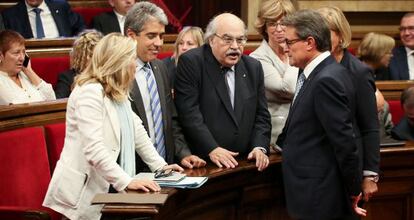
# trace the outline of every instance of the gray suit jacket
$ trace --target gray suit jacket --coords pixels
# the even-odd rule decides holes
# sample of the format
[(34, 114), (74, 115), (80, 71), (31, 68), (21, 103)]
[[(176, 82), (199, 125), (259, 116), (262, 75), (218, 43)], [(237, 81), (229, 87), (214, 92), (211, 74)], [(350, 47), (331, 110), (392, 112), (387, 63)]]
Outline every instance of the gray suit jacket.
[[(179, 126), (176, 109), (172, 98), (171, 89), (169, 83), (167, 70), (163, 62), (159, 60), (155, 60), (150, 62), (156, 81), (160, 99), (163, 120), (165, 145), (166, 149), (166, 162), (170, 164), (180, 160), (184, 157), (190, 155), (191, 153), (184, 137), (181, 131), (181, 127)], [(140, 91), (136, 81), (134, 81), (133, 89), (130, 94), (132, 100), (131, 102), (133, 111), (140, 117), (147, 132), (148, 132), (148, 124), (144, 106)], [(136, 157), (136, 172), (147, 171), (147, 167), (137, 154)]]

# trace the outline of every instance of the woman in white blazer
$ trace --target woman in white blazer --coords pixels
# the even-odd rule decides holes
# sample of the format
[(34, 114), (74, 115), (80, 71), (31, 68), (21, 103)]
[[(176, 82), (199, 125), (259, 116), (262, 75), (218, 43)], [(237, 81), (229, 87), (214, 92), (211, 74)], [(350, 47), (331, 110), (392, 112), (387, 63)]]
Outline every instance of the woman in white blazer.
[(298, 75), (298, 68), (290, 66), (288, 56), (284, 51), (285, 37), (285, 27), (281, 25), (281, 21), (285, 15), (293, 13), (295, 9), (290, 0), (271, 0), (262, 2), (255, 25), (256, 30), (261, 34), (264, 39), (259, 47), (249, 55), (261, 61), (264, 73), (265, 91), (268, 104), (268, 109), (271, 115), (272, 130), (271, 133), (271, 146), (274, 147), (277, 139), (285, 124), (291, 103), (293, 99)]
[(89, 65), (75, 80), (75, 87), (68, 101), (66, 117), (66, 133), (64, 147), (48, 188), (43, 205), (63, 214), (68, 219), (100, 219), (102, 205), (91, 205), (91, 201), (96, 194), (108, 192), (110, 185), (119, 192), (126, 190), (159, 191), (160, 187), (153, 181), (136, 180), (131, 177), (135, 174), (135, 150), (152, 171), (163, 169), (183, 170), (177, 165), (168, 165), (159, 155), (153, 146), (138, 116), (133, 113), (128, 99), (129, 89), (135, 73), (136, 47), (136, 41), (116, 33), (105, 36), (97, 45)]

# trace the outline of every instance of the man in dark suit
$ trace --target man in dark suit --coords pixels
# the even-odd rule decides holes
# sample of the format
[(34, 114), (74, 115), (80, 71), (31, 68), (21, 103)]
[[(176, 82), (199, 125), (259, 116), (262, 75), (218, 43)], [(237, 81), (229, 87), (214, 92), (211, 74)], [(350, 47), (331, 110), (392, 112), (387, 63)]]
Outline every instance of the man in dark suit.
[(132, 7), (135, 2), (135, 0), (108, 0), (108, 3), (112, 6), (113, 10), (113, 11), (109, 12), (105, 12), (93, 18), (92, 23), (92, 28), (93, 28), (101, 32), (105, 35), (114, 32), (120, 32), (124, 35), (124, 31), (123, 29), (126, 15), (128, 10)]
[(0, 13), (0, 31), (6, 30), (5, 29), (2, 16), (1, 15)]
[[(162, 37), (165, 32), (165, 26), (169, 23), (163, 10), (150, 2), (141, 2), (134, 5), (127, 14), (125, 21), (125, 34), (133, 39), (137, 41), (137, 65), (134, 85), (130, 95), (132, 99), (132, 108), (136, 114), (140, 117), (159, 154), (169, 163), (176, 161), (180, 161), (183, 166), (189, 168), (204, 166), (206, 162), (197, 156), (191, 154), (177, 120), (177, 116), (175, 106), (172, 97), (166, 68), (162, 61), (157, 59), (157, 55), (160, 50), (163, 43)], [(138, 156), (137, 159), (137, 172), (146, 170), (146, 166)]]
[(399, 26), (400, 32), (401, 41), (404, 46), (394, 48), (393, 52), (393, 56), (390, 61), (389, 68), (389, 73), (392, 80), (414, 80), (414, 11), (409, 13), (405, 14), (401, 20), (400, 27)]
[(258, 170), (264, 170), (268, 165), (269, 161), (266, 154), (269, 150), (271, 125), (264, 92), (264, 77), (261, 65), (258, 61), (248, 56), (242, 55), (243, 49), (246, 42), (246, 35), (245, 24), (236, 15), (225, 13), (214, 18), (207, 26), (205, 37), (206, 44), (199, 48), (193, 49), (181, 55), (178, 64), (175, 85), (177, 108), (184, 132), (192, 147), (194, 153), (204, 158), (208, 157), (219, 167), (234, 168), (238, 164), (235, 157), (239, 154), (246, 156), (250, 159), (255, 159)]
[(355, 95), (353, 81), (349, 72), (330, 55), (331, 44), (330, 37), (330, 30), (321, 15), (314, 11), (304, 10), (284, 18), (283, 24), (286, 25), (286, 51), (289, 56), (290, 65), (298, 67), (302, 70), (299, 75), (296, 91), (285, 127), (277, 144), (282, 147), (282, 167), (288, 213), (295, 219), (342, 219), (352, 215), (351, 200), (355, 211), (359, 214), (365, 215), (366, 211), (357, 207), (356, 203), (361, 197), (361, 173), (359, 167), (358, 150), (352, 123), (355, 109)]
[[(75, 36), (84, 29), (84, 23), (82, 17), (78, 14), (73, 12), (67, 2), (56, 2), (49, 0), (20, 0), (16, 5), (6, 9), (2, 12), (5, 28), (14, 30), (20, 33), (25, 38), (43, 38), (70, 37)], [(40, 27), (38, 22), (40, 22)]]

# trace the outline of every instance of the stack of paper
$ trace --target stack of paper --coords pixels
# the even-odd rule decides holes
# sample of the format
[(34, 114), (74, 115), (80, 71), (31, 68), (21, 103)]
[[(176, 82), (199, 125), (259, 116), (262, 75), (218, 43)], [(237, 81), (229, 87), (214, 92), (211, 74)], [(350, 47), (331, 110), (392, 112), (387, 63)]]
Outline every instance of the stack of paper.
[(175, 172), (170, 176), (165, 177), (157, 178), (154, 177), (154, 173), (143, 172), (138, 174), (133, 178), (140, 179), (153, 180), (157, 182), (161, 187), (185, 188), (197, 188), (204, 184), (208, 179), (208, 177), (186, 177), (186, 174)]

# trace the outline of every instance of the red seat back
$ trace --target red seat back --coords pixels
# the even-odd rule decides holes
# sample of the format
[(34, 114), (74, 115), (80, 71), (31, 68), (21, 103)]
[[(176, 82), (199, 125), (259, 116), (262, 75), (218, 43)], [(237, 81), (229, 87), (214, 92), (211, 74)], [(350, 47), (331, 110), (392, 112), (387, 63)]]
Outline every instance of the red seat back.
[(104, 12), (108, 12), (112, 11), (112, 8), (108, 7), (98, 7), (94, 8), (88, 7), (76, 7), (72, 9), (75, 12), (79, 14), (83, 17), (85, 24), (88, 27), (90, 27), (92, 19), (99, 14), (103, 13)]
[(173, 51), (165, 51), (167, 52), (162, 52), (157, 55), (157, 58), (161, 60), (165, 58), (170, 57), (173, 55)]
[(0, 141), (1, 145), (0, 150), (0, 174), (1, 178), (0, 185), (0, 206), (13, 207), (26, 207), (32, 209), (45, 210), (53, 216), (58, 215), (50, 209), (42, 208), (42, 203), (50, 181), (51, 177), (48, 160), (44, 135), (42, 127), (31, 127), (29, 128), (23, 128), (15, 130), (0, 132)]
[(61, 152), (63, 148), (65, 135), (65, 123), (60, 123), (56, 124), (44, 125), (47, 147), (48, 155), (50, 166), (51, 173), (53, 173), (55, 167), (58, 160), (59, 160)]
[(392, 100), (388, 101), (390, 112), (392, 117), (392, 121), (394, 124), (395, 125), (399, 123), (401, 119), (404, 115), (403, 108), (402, 110), (401, 104), (399, 100)]
[(55, 87), (57, 82), (58, 76), (59, 73), (63, 71), (68, 70), (70, 67), (70, 60), (69, 56), (61, 56), (57, 57), (35, 57), (31, 59), (31, 64), (33, 69), (39, 76), (41, 78), (45, 81), (52, 84), (54, 88)]

